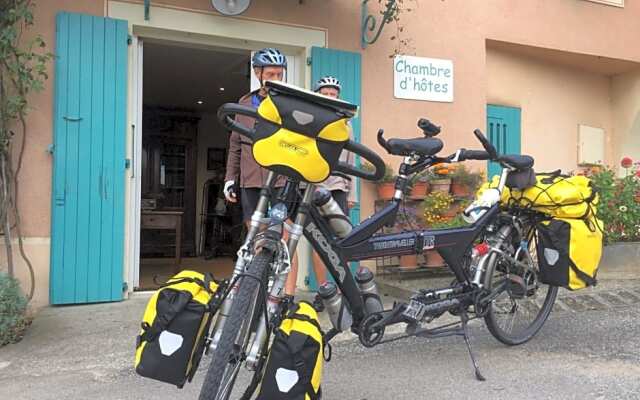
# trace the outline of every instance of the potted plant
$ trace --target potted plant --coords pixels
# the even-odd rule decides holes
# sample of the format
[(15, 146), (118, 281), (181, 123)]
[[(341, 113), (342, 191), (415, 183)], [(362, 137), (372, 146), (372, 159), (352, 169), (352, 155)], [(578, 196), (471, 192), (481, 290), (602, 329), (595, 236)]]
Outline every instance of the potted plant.
[(448, 219), (449, 217), (454, 198), (448, 193), (440, 191), (433, 191), (425, 197), (422, 203), (424, 210), (423, 215), (425, 223), (429, 227), (436, 223), (438, 223)]
[[(389, 200), (393, 197), (395, 190), (395, 182), (396, 176), (393, 170), (389, 164), (385, 163), (385, 172), (383, 176), (380, 180), (376, 182), (377, 191), (378, 195), (378, 199), (383, 200)], [(368, 172), (374, 173), (375, 169), (372, 164), (365, 161), (362, 165), (362, 169)]]
[(423, 199), (429, 190), (429, 184), (430, 176), (429, 171), (426, 170), (413, 175), (410, 179), (409, 184), (410, 191), (408, 196), (412, 199)]
[(465, 165), (461, 164), (454, 168), (451, 174), (451, 192), (455, 197), (468, 198), (477, 190), (483, 179), (483, 177), (481, 173), (470, 170)]
[(449, 166), (445, 164), (436, 164), (432, 169), (429, 175), (429, 182), (432, 192), (440, 192), (449, 193), (451, 185), (451, 180), (450, 176), (451, 170)]
[[(445, 220), (447, 219), (442, 219), (429, 225), (431, 229), (442, 229), (455, 228), (462, 227), (468, 225), (464, 220), (461, 215), (456, 215), (453, 219)], [(446, 263), (442, 257), (436, 249), (426, 251), (424, 254), (425, 262), (425, 266), (428, 268), (436, 268), (446, 266)]]

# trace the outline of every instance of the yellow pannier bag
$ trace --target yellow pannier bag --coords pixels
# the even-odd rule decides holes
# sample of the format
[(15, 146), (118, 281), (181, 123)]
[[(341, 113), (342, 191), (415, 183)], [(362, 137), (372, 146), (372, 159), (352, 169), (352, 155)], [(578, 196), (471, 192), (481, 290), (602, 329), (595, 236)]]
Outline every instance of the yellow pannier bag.
[(136, 372), (141, 376), (173, 384), (181, 388), (187, 381), (191, 381), (195, 373), (205, 348), (208, 330), (213, 316), (218, 307), (215, 300), (220, 301), (220, 295), (216, 296), (219, 287), (210, 274), (202, 274), (194, 271), (184, 270), (169, 279), (166, 284), (154, 293), (148, 303), (143, 316), (142, 328), (136, 344), (135, 365)]
[(564, 287), (571, 290), (576, 290), (595, 285), (597, 272), (602, 254), (603, 242), (603, 227), (602, 222), (593, 216), (589, 218), (581, 219), (552, 219), (541, 223), (537, 226), (538, 236), (537, 251), (540, 274), (539, 278), (541, 282), (555, 286)]
[(584, 176), (561, 176), (557, 174), (537, 174), (535, 185), (524, 190), (511, 192), (511, 201), (521, 206), (530, 206), (537, 210), (558, 218), (584, 218), (595, 212), (595, 206), (598, 201), (597, 193), (591, 183), (590, 179)]
[(311, 304), (303, 301), (292, 305), (276, 332), (269, 354), (264, 374), (261, 381), (259, 393), (256, 400), (319, 400), (321, 396), (321, 382), (324, 357), (324, 334), (320, 327), (316, 311)]
[(280, 83), (267, 82), (268, 96), (259, 106), (257, 112), (259, 117), (255, 127), (255, 135), (252, 151), (255, 161), (263, 167), (298, 180), (319, 184), (327, 178), (338, 163), (339, 157), (350, 136), (350, 128), (348, 122), (355, 114), (357, 107), (349, 103), (328, 98), (293, 86)]
[[(523, 190), (513, 189), (505, 187), (502, 193), (500, 202), (505, 205), (515, 205), (521, 207), (531, 208), (557, 218), (587, 218), (596, 213), (596, 206), (598, 202), (598, 196), (596, 191), (593, 187), (589, 178), (582, 176), (563, 176), (556, 173), (546, 174), (536, 174), (536, 184)], [(491, 181), (483, 184), (477, 192), (478, 199), (487, 188), (498, 188), (500, 177), (496, 175)]]

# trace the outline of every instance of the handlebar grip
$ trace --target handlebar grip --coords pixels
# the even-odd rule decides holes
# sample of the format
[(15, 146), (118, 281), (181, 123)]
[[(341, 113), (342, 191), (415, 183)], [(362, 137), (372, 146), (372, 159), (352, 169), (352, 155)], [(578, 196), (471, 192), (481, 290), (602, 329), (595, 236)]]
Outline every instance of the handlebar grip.
[(490, 143), (484, 134), (479, 129), (475, 129), (474, 134), (476, 137), (481, 143), (489, 155), (491, 160), (496, 160), (498, 157), (497, 151), (494, 146)]
[(375, 170), (373, 173), (368, 172), (343, 162), (340, 162), (334, 169), (334, 171), (372, 181), (379, 181), (384, 175), (386, 167), (383, 160), (375, 153), (363, 145), (350, 140), (344, 147), (344, 151), (350, 151), (355, 154), (359, 155), (374, 166)]
[(461, 157), (461, 161), (466, 160), (489, 160), (491, 159), (490, 155), (487, 151), (473, 150), (464, 150)]
[(219, 107), (217, 114), (219, 122), (225, 127), (242, 135), (247, 137), (253, 141), (255, 132), (253, 128), (250, 128), (236, 121), (230, 116), (237, 114), (243, 115), (257, 119), (259, 117), (256, 108), (233, 103), (226, 103)]

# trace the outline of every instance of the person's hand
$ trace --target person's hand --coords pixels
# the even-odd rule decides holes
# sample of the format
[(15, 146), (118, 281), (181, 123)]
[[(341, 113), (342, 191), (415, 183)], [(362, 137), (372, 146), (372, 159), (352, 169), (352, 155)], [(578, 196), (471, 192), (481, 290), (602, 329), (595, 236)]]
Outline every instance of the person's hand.
[(225, 182), (223, 190), (224, 195), (227, 201), (231, 202), (232, 203), (236, 203), (237, 201), (236, 188), (235, 181), (232, 180), (230, 181)]
[(356, 202), (354, 201), (347, 201), (348, 208), (351, 209), (356, 205)]

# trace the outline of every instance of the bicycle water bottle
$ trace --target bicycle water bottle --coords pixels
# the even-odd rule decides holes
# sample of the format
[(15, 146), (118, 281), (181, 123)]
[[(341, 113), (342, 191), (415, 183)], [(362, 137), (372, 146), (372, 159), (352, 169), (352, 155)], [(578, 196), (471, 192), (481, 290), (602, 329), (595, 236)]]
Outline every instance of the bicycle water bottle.
[(330, 190), (322, 189), (317, 189), (314, 195), (314, 204), (318, 209), (320, 213), (327, 221), (337, 236), (342, 238), (348, 235), (352, 229), (351, 223), (331, 194)]
[(372, 313), (383, 311), (383, 305), (377, 289), (373, 274), (367, 267), (360, 267), (356, 272), (355, 279), (362, 295), (367, 316)]
[(332, 282), (326, 282), (318, 288), (318, 292), (329, 315), (330, 320), (334, 328), (341, 332), (350, 328), (352, 324), (352, 316), (346, 304), (343, 300), (342, 295), (338, 293), (337, 286)]
[(489, 188), (483, 192), (483, 194), (470, 205), (466, 208), (462, 215), (463, 219), (470, 224), (474, 223), (482, 217), (492, 206), (500, 201), (501, 195), (500, 191), (496, 188)]

